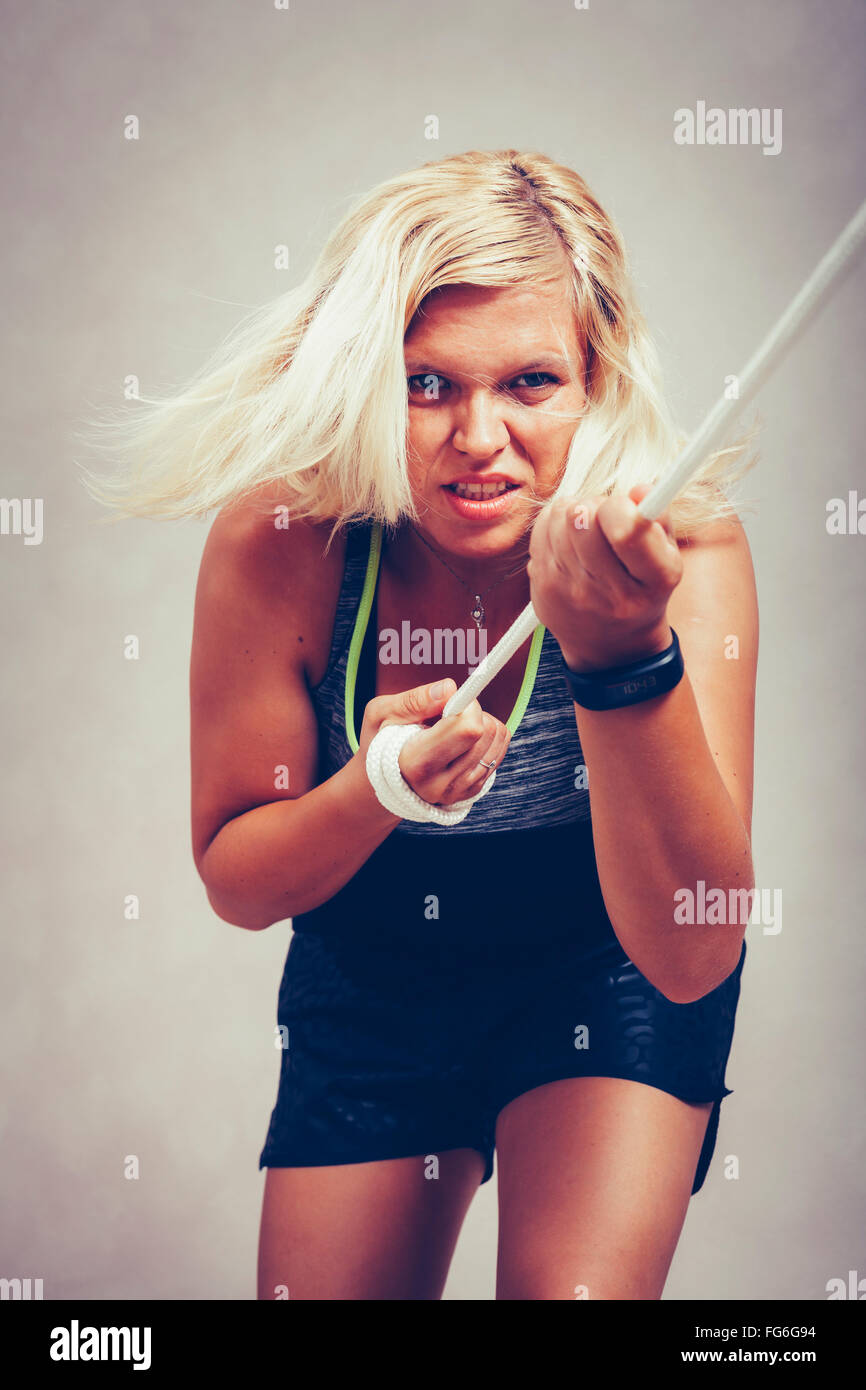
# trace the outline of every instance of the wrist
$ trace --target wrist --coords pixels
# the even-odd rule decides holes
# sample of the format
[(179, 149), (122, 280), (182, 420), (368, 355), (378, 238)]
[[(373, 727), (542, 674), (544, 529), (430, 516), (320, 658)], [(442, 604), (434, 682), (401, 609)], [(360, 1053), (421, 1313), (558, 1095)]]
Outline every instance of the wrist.
[[(617, 710), (670, 692), (679, 683), (684, 673), (684, 664), (676, 634), (671, 628), (671, 642), (628, 662), (620, 662), (614, 666), (580, 671), (573, 669), (564, 661), (563, 670), (575, 704), (589, 710)], [(660, 633), (657, 641), (662, 642), (664, 636)]]
[(673, 632), (666, 619), (648, 630), (634, 635), (626, 642), (616, 647), (592, 648), (583, 644), (579, 647), (560, 643), (561, 652), (566, 666), (575, 673), (591, 675), (596, 672), (611, 670), (653, 657), (668, 649), (673, 641)]
[(389, 831), (397, 825), (401, 818), (388, 810), (382, 805), (370, 781), (366, 768), (366, 750), (359, 749), (336, 776), (344, 775), (349, 795), (349, 803), (362, 822), (365, 829)]

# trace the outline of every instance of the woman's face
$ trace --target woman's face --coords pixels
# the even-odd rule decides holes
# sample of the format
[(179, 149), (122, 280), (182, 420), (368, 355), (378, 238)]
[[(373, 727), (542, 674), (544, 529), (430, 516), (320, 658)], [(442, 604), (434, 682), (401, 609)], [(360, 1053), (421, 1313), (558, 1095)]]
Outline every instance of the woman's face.
[(446, 551), (476, 558), (505, 553), (516, 546), (538, 513), (526, 499), (549, 497), (559, 481), (570, 442), (585, 404), (583, 351), (563, 285), (495, 289), (460, 284), (432, 292), (412, 322), (403, 342), (409, 395), (408, 451), (411, 483), (423, 530)]

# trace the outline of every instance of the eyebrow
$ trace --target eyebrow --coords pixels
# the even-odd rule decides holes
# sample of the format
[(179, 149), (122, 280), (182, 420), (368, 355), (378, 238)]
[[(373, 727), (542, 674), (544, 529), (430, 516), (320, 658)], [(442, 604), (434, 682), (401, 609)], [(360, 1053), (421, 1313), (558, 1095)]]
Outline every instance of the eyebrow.
[[(521, 362), (513, 368), (503, 373), (501, 378), (506, 379), (514, 376), (532, 372), (557, 370), (567, 374), (572, 369), (568, 360), (560, 354), (542, 354), (528, 362)], [(406, 372), (411, 375), (433, 374), (446, 376), (459, 375), (434, 367), (427, 360), (413, 357), (410, 352), (406, 360)]]

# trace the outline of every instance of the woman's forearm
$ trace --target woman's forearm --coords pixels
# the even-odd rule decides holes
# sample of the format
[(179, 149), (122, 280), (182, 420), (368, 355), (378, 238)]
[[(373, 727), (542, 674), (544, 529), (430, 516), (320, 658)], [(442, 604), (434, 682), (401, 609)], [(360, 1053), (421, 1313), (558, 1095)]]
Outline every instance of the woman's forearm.
[(215, 913), (228, 922), (254, 931), (320, 906), (344, 886), (400, 821), (380, 804), (368, 781), (362, 755), (358, 752), (337, 773), (302, 796), (261, 805), (227, 822), (214, 837), (201, 859), (199, 871)]
[(675, 920), (676, 890), (696, 890), (699, 879), (709, 888), (750, 890), (754, 883), (750, 843), (746, 828), (722, 778), (706, 737), (687, 672), (671, 692), (633, 706), (599, 713), (574, 705), (587, 768), (596, 861), (607, 912), (623, 949), (656, 988), (676, 1002), (688, 1002), (701, 997), (722, 982), (737, 965), (746, 921), (724, 925), (680, 924)]

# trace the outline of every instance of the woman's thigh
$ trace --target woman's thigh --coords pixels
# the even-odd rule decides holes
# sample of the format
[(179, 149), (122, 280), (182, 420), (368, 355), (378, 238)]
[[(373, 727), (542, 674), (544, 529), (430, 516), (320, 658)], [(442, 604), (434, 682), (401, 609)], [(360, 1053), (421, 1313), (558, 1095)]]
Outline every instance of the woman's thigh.
[(473, 1149), (457, 1149), (438, 1154), (438, 1177), (425, 1176), (431, 1171), (422, 1156), (324, 1167), (267, 1169), (260, 1231), (258, 1285), (258, 1299), (345, 1300), (435, 1300), (441, 1298), (454, 1249), (466, 1212), (485, 1172), (485, 1158)]
[(688, 1104), (650, 1085), (615, 1078), (582, 1076), (539, 1086), (510, 1102), (498, 1116), (496, 1138), (500, 1217), (497, 1299), (659, 1299), (685, 1217), (712, 1104)]

